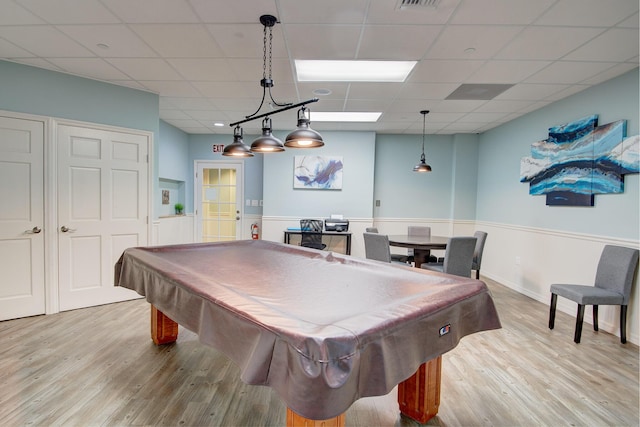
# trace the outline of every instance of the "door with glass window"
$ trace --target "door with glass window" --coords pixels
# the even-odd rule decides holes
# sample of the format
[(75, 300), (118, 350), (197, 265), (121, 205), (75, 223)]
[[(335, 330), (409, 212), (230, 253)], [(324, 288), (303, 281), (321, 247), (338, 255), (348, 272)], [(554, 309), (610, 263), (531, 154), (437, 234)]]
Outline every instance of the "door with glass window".
[(202, 242), (212, 242), (237, 240), (242, 238), (242, 211), (243, 189), (242, 183), (243, 171), (243, 164), (238, 162), (222, 161), (196, 161), (196, 167), (195, 204), (196, 228), (195, 237)]

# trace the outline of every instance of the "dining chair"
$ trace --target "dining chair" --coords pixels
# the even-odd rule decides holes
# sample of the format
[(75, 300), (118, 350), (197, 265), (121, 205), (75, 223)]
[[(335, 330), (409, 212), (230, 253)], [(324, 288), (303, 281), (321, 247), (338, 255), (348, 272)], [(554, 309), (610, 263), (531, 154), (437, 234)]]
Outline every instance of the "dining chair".
[[(407, 255), (390, 253), (391, 261), (401, 263), (409, 263), (408, 257)], [(378, 228), (376, 227), (367, 227), (365, 232), (372, 233), (378, 233)]]
[(366, 232), (363, 233), (365, 249), (365, 257), (368, 259), (397, 264), (406, 265), (406, 263), (392, 260), (388, 236), (383, 234)]
[(477, 239), (476, 237), (461, 236), (449, 238), (445, 252), (444, 262), (440, 263), (426, 263), (421, 265), (421, 268), (433, 271), (437, 271), (449, 274), (466, 277), (470, 277), (471, 275), (473, 256)]
[(578, 303), (574, 336), (574, 343), (580, 343), (585, 305), (593, 305), (593, 323), (594, 331), (598, 331), (598, 305), (620, 305), (620, 337), (622, 344), (626, 343), (626, 327), (627, 307), (630, 297), (635, 271), (638, 265), (639, 251), (635, 249), (605, 244), (597, 267), (594, 286), (575, 284), (552, 284), (550, 288), (551, 296), (549, 322), (549, 330), (554, 328), (557, 299), (558, 295)]
[(482, 231), (476, 231), (474, 234), (477, 240), (473, 256), (472, 266), (472, 270), (475, 270), (476, 274), (476, 279), (480, 279), (480, 271), (483, 251), (487, 236), (487, 233)]
[(306, 247), (322, 250), (322, 249), (326, 248), (326, 244), (322, 243), (322, 234), (323, 224), (322, 220), (314, 219), (300, 219), (301, 241), (300, 245)]
[[(407, 231), (408, 236), (431, 237), (431, 227), (427, 226), (408, 226)], [(410, 248), (408, 251), (408, 261), (406, 261), (411, 263), (415, 261), (414, 256), (414, 250)], [(429, 262), (437, 262), (437, 259), (434, 255), (430, 255), (428, 261)]]

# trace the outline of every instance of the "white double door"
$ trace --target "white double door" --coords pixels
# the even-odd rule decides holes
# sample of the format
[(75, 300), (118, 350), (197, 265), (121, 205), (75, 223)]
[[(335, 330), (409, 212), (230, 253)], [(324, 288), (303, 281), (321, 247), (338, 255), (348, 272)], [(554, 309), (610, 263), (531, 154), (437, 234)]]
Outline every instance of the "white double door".
[[(120, 301), (138, 296), (131, 291), (113, 285), (114, 265), (124, 248), (148, 244), (149, 226), (148, 152), (150, 144), (149, 135), (63, 124), (55, 125), (55, 139), (49, 144), (49, 151), (45, 157), (44, 122), (0, 116), (0, 320), (66, 310)], [(47, 163), (54, 170), (45, 175)], [(45, 183), (45, 176), (56, 183)]]

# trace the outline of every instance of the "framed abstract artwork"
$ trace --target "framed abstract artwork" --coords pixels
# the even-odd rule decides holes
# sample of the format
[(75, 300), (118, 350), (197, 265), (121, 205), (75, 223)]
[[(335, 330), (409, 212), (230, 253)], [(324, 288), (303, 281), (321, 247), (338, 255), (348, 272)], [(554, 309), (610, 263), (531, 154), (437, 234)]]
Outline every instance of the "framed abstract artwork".
[(294, 189), (309, 189), (338, 190), (342, 190), (343, 174), (343, 158), (339, 156), (294, 156), (294, 169), (293, 174), (294, 180), (293, 185)]

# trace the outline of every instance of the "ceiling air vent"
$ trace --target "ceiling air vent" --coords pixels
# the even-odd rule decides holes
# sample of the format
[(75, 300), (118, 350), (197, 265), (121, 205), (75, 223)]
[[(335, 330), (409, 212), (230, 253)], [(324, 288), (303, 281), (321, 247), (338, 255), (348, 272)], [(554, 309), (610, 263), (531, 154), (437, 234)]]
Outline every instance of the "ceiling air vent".
[(396, 9), (402, 10), (412, 8), (436, 8), (439, 4), (441, 0), (399, 0)]

